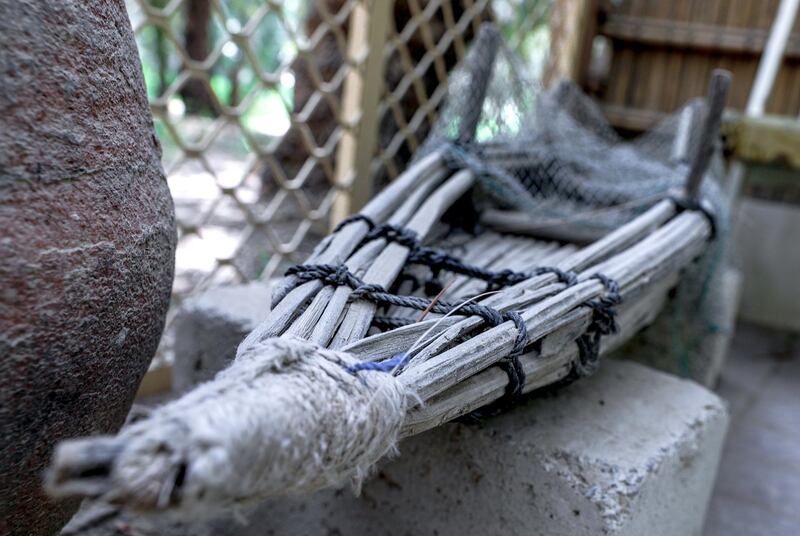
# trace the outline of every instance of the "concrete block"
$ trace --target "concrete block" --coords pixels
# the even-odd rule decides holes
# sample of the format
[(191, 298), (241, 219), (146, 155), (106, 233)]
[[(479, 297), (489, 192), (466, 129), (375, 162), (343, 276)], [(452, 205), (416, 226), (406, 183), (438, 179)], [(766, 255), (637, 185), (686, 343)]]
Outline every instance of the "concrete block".
[[(691, 379), (707, 387), (712, 387), (716, 385), (726, 359), (737, 316), (742, 278), (737, 270), (729, 268), (718, 273), (709, 282), (701, 311), (696, 316), (692, 298), (699, 289), (688, 289), (667, 301), (659, 315), (653, 323), (612, 354), (614, 358), (629, 359), (660, 370)], [(701, 270), (691, 275), (698, 280), (694, 282), (698, 288), (703, 283), (705, 273)]]
[(173, 389), (181, 392), (198, 383), (209, 380), (234, 358), (237, 346), (244, 338), (269, 313), (270, 295), (270, 282), (254, 282), (250, 284), (215, 287), (184, 302), (175, 319), (174, 361), (172, 377)]
[(800, 265), (800, 249), (797, 245), (797, 231), (800, 227), (800, 207), (788, 204), (749, 198), (743, 198), (739, 207), (734, 232), (734, 263), (744, 276), (740, 317), (751, 322), (775, 328), (800, 332), (800, 281), (797, 276)]
[(366, 534), (426, 534), (451, 535), (518, 534), (550, 536), (615, 535), (691, 536), (700, 534), (728, 422), (726, 407), (718, 397), (694, 383), (629, 362), (605, 360), (596, 376), (576, 382), (553, 395), (541, 395), (505, 414), (476, 425), (449, 424), (401, 442), (399, 457), (382, 464), (357, 497), (349, 490), (326, 490), (309, 496), (270, 501), (240, 514), (247, 521), (244, 525), (233, 516), (178, 526), (168, 521), (154, 528), (152, 519), (124, 519), (125, 523), (156, 533), (230, 536)]

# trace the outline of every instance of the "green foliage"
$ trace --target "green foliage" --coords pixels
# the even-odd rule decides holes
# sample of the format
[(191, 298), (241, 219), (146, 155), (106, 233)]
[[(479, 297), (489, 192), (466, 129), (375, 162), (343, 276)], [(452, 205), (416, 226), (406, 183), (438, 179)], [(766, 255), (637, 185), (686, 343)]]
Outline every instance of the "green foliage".
[[(296, 47), (290, 38), (290, 32), (298, 32), (308, 4), (300, 0), (287, 0), (281, 3), (279, 11), (271, 11), (264, 16), (248, 41), (257, 65), (251, 65), (244, 52), (232, 42), (230, 33), (243, 29), (264, 5), (260, 0), (222, 0), (212, 3), (211, 16), (206, 22), (209, 34), (208, 47), (209, 54), (222, 47), (222, 53), (208, 71), (209, 83), (217, 98), (223, 105), (236, 106), (252, 91), (266, 90), (269, 95), (277, 92), (284, 102), (291, 102), (292, 88), (281, 84), (271, 87), (264, 88), (253, 69), (266, 73), (275, 73), (294, 56)], [(156, 23), (143, 26), (137, 33), (137, 40), (148, 97), (151, 101), (161, 97), (176, 80), (183, 68), (183, 58), (179, 50), (186, 41), (187, 17), (185, 8), (179, 10), (169, 18)], [(167, 0), (142, 0), (157, 8), (164, 8)], [(170, 99), (182, 99), (180, 92), (174, 92)], [(264, 111), (266, 107), (262, 105), (249, 108)]]
[[(242, 114), (242, 124), (253, 132), (266, 132), (263, 125), (288, 120), (287, 111), (291, 111), (293, 90), (290, 76), (275, 85), (263, 85), (258, 73), (276, 74), (295, 56), (297, 45), (291, 36), (303, 34), (302, 24), (310, 3), (306, 0), (285, 0), (271, 4), (268, 13), (264, 14), (248, 41), (251, 58), (231, 38), (231, 34), (240, 31), (263, 11), (264, 0), (211, 0), (211, 16), (206, 22), (209, 35), (207, 47), (210, 54), (221, 49), (218, 59), (208, 68), (208, 83), (221, 105), (235, 107), (247, 99), (249, 104)], [(188, 114), (214, 116), (214, 107), (196, 107), (185, 101), (179, 88), (173, 87), (184, 67), (183, 56), (179, 51), (185, 42), (188, 28), (186, 7), (190, 0), (168, 18), (151, 20), (136, 33), (148, 97), (152, 102), (169, 91), (170, 108), (186, 110)], [(503, 32), (523, 59), (532, 63), (540, 62), (547, 47), (547, 18), (552, 0), (495, 0), (494, 4)], [(165, 126), (158, 123), (156, 127), (160, 139), (169, 145), (169, 134)], [(494, 125), (481, 124), (479, 135), (490, 136), (496, 129)], [(139, 0), (157, 8), (165, 8), (169, 0)]]

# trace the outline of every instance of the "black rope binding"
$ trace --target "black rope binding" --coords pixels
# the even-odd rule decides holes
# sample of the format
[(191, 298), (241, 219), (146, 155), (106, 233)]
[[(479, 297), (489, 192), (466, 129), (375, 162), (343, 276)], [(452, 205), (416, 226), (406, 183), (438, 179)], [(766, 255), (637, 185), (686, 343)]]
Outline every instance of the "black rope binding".
[(373, 317), (372, 325), (379, 328), (382, 331), (391, 330), (406, 326), (415, 323), (414, 318), (402, 317), (398, 317), (377, 315)]
[[(345, 265), (312, 264), (292, 266), (285, 274), (295, 276), (295, 287), (316, 279), (327, 285), (351, 287), (350, 301), (364, 299), (383, 307), (394, 306), (424, 311), (429, 310), (437, 314), (447, 314), (458, 308), (459, 315), (478, 316), (491, 328), (512, 320), (517, 330), (517, 336), (510, 353), (495, 364), (508, 375), (508, 381), (502, 398), (465, 416), (461, 420), (472, 422), (503, 412), (519, 401), (525, 382), (525, 374), (519, 359), (527, 344), (527, 328), (521, 316), (515, 312), (502, 312), (490, 307), (476, 303), (457, 304), (414, 296), (393, 294), (379, 284), (368, 284), (350, 272)], [(379, 238), (398, 243), (411, 249), (407, 263), (427, 266), (431, 272), (431, 279), (435, 281), (443, 270), (486, 281), (488, 291), (516, 284), (531, 277), (546, 274), (555, 274), (559, 281), (567, 286), (575, 285), (578, 281), (576, 273), (552, 267), (538, 267), (528, 273), (505, 270), (495, 272), (482, 267), (467, 264), (447, 253), (433, 248), (420, 246), (417, 234), (408, 229), (387, 224), (376, 224), (366, 216), (357, 214), (342, 221), (336, 229), (356, 221), (364, 221), (370, 228), (363, 242)], [(591, 276), (601, 281), (607, 291), (605, 296), (584, 302), (583, 306), (592, 307), (592, 320), (585, 334), (576, 340), (580, 354), (566, 378), (558, 383), (563, 384), (594, 373), (598, 367), (600, 341), (602, 336), (616, 332), (616, 307), (621, 301), (618, 283), (601, 273)], [(412, 319), (395, 317), (375, 316), (372, 324), (380, 329), (394, 329), (413, 323)]]
[(679, 213), (689, 210), (700, 212), (707, 220), (710, 226), (711, 234), (710, 239), (713, 240), (717, 237), (717, 230), (716, 217), (714, 213), (700, 201), (690, 199), (686, 197), (680, 197), (676, 195), (671, 195), (667, 197), (670, 201), (672, 201)]
[(339, 231), (349, 224), (357, 222), (361, 222), (366, 223), (370, 231), (374, 229), (376, 225), (372, 219), (365, 215), (358, 213), (356, 213), (344, 219), (335, 227), (333, 232), (335, 233)]
[(478, 422), (487, 417), (495, 416), (506, 411), (518, 403), (521, 398), (526, 378), (525, 373), (519, 358), (523, 354), (527, 341), (527, 327), (521, 316), (515, 312), (508, 312), (506, 317), (513, 321), (518, 331), (514, 346), (509, 354), (495, 364), (504, 371), (508, 378), (503, 397), (487, 405), (477, 409), (461, 417), (458, 421), (470, 424)]
[(533, 274), (539, 276), (548, 273), (555, 274), (560, 282), (564, 283), (567, 287), (574, 286), (578, 281), (577, 274), (572, 271), (566, 271), (553, 267), (538, 267), (534, 269)]
[(598, 272), (591, 277), (600, 280), (606, 289), (606, 295), (600, 298), (586, 301), (583, 305), (592, 308), (592, 320), (586, 332), (574, 342), (578, 345), (579, 353), (578, 359), (573, 362), (570, 372), (559, 384), (567, 384), (577, 379), (595, 374), (599, 364), (600, 343), (602, 336), (616, 333), (618, 329), (616, 321), (616, 306), (622, 302), (618, 282)]
[(412, 250), (416, 249), (419, 245), (419, 239), (417, 233), (412, 230), (386, 223), (375, 225), (366, 236), (362, 243), (379, 238), (383, 238), (388, 241), (397, 243), (406, 247)]
[(429, 268), (431, 272), (431, 278), (428, 283), (438, 284), (438, 291), (436, 287), (427, 289), (428, 294), (436, 294), (441, 288), (439, 277), (441, 271), (445, 270), (472, 278), (487, 281), (487, 291), (495, 290), (521, 282), (531, 277), (529, 274), (507, 270), (496, 272), (474, 265), (466, 264), (459, 259), (443, 251), (427, 247), (418, 247), (411, 252), (406, 263), (412, 264), (423, 265)]
[[(391, 305), (423, 311), (427, 310), (439, 314), (447, 314), (457, 309), (459, 314), (481, 317), (491, 329), (508, 321), (513, 322), (518, 333), (510, 353), (496, 364), (508, 375), (509, 380), (503, 398), (481, 410), (481, 415), (490, 415), (509, 407), (515, 403), (521, 394), (525, 381), (525, 374), (518, 357), (522, 354), (527, 343), (527, 330), (525, 322), (517, 312), (502, 312), (490, 307), (476, 303), (456, 304), (444, 301), (433, 301), (423, 297), (397, 295), (390, 293), (379, 284), (367, 284), (353, 274), (343, 265), (336, 266), (324, 265), (296, 265), (288, 269), (286, 274), (295, 276), (299, 284), (316, 279), (330, 285), (347, 286), (353, 289), (349, 297), (350, 301), (364, 299), (379, 305)], [(388, 324), (393, 323), (398, 319), (387, 320), (382, 316), (379, 322)]]
[(306, 265), (303, 264), (290, 267), (284, 274), (296, 276), (297, 286), (313, 280), (319, 280), (328, 285), (340, 286), (345, 285), (355, 288), (364, 284), (361, 280), (349, 271), (345, 265), (332, 265), (322, 264)]
[(369, 217), (359, 214), (344, 219), (335, 230), (355, 221), (365, 221), (371, 229), (363, 240), (362, 244), (375, 239), (382, 238), (388, 241), (397, 243), (411, 249), (406, 263), (428, 266), (432, 275), (426, 282), (426, 294), (435, 295), (443, 288), (439, 279), (440, 272), (445, 270), (472, 278), (487, 281), (486, 292), (497, 290), (519, 283), (532, 277), (548, 273), (554, 273), (562, 283), (571, 286), (577, 283), (577, 275), (571, 271), (564, 271), (554, 267), (538, 267), (530, 273), (518, 272), (508, 269), (497, 271), (492, 271), (479, 266), (467, 264), (449, 253), (433, 248), (421, 246), (418, 235), (412, 230), (386, 223), (377, 225)]
[[(432, 280), (438, 282), (440, 271), (445, 270), (472, 278), (487, 281), (486, 292), (497, 290), (520, 283), (532, 277), (549, 273), (555, 274), (560, 282), (570, 287), (577, 283), (577, 275), (571, 271), (564, 271), (554, 267), (537, 267), (531, 273), (518, 272), (508, 269), (497, 271), (492, 271), (479, 266), (467, 264), (455, 257), (443, 251), (427, 247), (416, 247), (409, 256), (407, 262), (411, 264), (425, 265), (431, 270)], [(437, 292), (428, 292), (429, 295)]]

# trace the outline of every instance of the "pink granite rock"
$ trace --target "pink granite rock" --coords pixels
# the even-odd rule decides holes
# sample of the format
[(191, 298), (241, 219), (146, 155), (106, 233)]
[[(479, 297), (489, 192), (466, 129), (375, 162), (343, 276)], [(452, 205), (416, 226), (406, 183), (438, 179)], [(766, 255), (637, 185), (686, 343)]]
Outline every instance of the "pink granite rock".
[(173, 208), (161, 164), (135, 43), (123, 0), (109, 2), (0, 0), (0, 431), (0, 534), (53, 534), (68, 518), (77, 504), (52, 502), (42, 493), (42, 476), (55, 442), (69, 437), (112, 432), (122, 424), (138, 385), (157, 347), (167, 309), (174, 267), (175, 233)]

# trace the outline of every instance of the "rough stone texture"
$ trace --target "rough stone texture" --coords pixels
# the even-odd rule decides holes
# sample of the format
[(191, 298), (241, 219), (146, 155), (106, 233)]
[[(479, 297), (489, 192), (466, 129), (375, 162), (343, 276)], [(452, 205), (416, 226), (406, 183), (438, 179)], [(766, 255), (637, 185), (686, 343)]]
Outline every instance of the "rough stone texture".
[(178, 392), (187, 390), (198, 383), (212, 379), (216, 373), (226, 367), (233, 359), (239, 344), (269, 312), (270, 283), (255, 282), (251, 284), (217, 287), (190, 299), (184, 303), (175, 318), (175, 355), (172, 374), (173, 389)]
[(800, 206), (748, 198), (743, 198), (736, 217), (734, 259), (744, 278), (740, 317), (748, 321), (770, 327), (800, 332), (800, 283), (797, 278), (800, 261), (800, 250), (797, 233), (800, 228)]
[(242, 514), (245, 524), (229, 516), (210, 521), (187, 523), (122, 515), (90, 533), (106, 536), (122, 524), (143, 532), (167, 535), (238, 536), (285, 534), (420, 534), (459, 535), (467, 534), (588, 535), (700, 535), (728, 421), (727, 411), (719, 398), (696, 384), (633, 363), (606, 360), (597, 376), (577, 382), (554, 395), (543, 395), (480, 426), (449, 424), (400, 443), (400, 458), (384, 463), (357, 498), (348, 490), (327, 490), (310, 496), (269, 502)]
[[(711, 279), (706, 297), (705, 318), (690, 317), (686, 313), (686, 303), (680, 303), (680, 298), (669, 300), (655, 321), (623, 346), (611, 354), (614, 358), (629, 359), (657, 369), (691, 379), (707, 387), (715, 386), (723, 367), (735, 325), (741, 286), (741, 275), (731, 268), (721, 271)], [(686, 321), (704, 323), (696, 326), (687, 326)]]
[(160, 163), (160, 149), (154, 133), (135, 43), (122, 0), (112, 2), (0, 0), (0, 273), (0, 431), (0, 534), (50, 534), (60, 528), (77, 505), (73, 502), (52, 503), (41, 491), (42, 476), (55, 441), (69, 437), (116, 430), (122, 424), (136, 389), (156, 349), (168, 303), (174, 264), (175, 235), (172, 203)]

